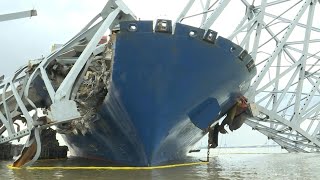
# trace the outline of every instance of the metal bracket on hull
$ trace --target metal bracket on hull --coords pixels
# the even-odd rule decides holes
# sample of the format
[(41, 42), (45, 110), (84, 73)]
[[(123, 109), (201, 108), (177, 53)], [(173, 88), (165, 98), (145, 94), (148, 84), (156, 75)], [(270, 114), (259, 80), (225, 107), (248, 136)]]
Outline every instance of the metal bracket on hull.
[[(127, 20), (136, 20), (135, 16), (121, 0), (110, 0), (99, 14), (95, 17), (75, 36), (61, 47), (53, 52), (47, 57), (34, 61), (30, 61), (29, 64), (18, 70), (11, 79), (1, 79), (0, 90), (0, 144), (14, 140), (18, 140), (22, 137), (29, 135), (29, 139), (26, 144), (25, 149), (30, 149), (23, 152), (15, 166), (31, 165), (40, 156), (41, 148), (40, 134), (41, 130), (54, 125), (59, 125), (60, 128), (71, 121), (77, 119), (84, 121), (85, 118), (89, 119), (92, 114), (93, 109), (82, 109), (83, 106), (89, 107), (86, 100), (92, 98), (97, 98), (102, 94), (108, 91), (100, 87), (98, 83), (101, 83), (101, 87), (106, 87), (110, 74), (109, 70), (111, 65), (110, 53), (107, 47), (107, 42), (101, 43), (104, 33), (109, 29), (113, 29), (119, 22)], [(90, 85), (89, 81), (95, 81), (95, 91), (91, 88), (84, 88), (83, 84)], [(21, 130), (14, 124), (20, 124), (25, 123), (26, 127)], [(101, 17), (102, 21), (96, 21)], [(43, 114), (40, 115), (41, 109)], [(96, 73), (97, 70), (101, 73)]]

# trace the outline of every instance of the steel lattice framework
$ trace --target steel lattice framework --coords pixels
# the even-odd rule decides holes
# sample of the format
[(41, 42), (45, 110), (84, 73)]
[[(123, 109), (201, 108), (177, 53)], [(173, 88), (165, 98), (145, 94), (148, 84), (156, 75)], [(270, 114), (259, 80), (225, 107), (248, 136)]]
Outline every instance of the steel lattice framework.
[[(206, 30), (210, 28), (220, 32), (217, 27), (229, 29), (228, 23), (235, 22), (234, 30), (229, 34), (228, 38), (246, 49), (252, 55), (259, 73), (253, 80), (249, 91), (246, 95), (251, 103), (255, 103), (260, 113), (255, 117), (247, 120), (246, 124), (259, 131), (285, 148), (290, 152), (310, 152), (319, 151), (320, 147), (319, 135), (320, 125), (320, 86), (320, 45), (320, 23), (315, 16), (320, 13), (319, 0), (264, 0), (249, 2), (245, 0), (205, 0), (189, 0), (175, 22), (200, 23), (200, 27)], [(98, 55), (104, 54), (107, 44), (97, 45), (106, 30), (112, 28), (121, 21), (137, 19), (121, 0), (110, 0), (102, 11), (82, 30), (78, 34), (59, 49), (43, 59), (30, 62), (28, 66), (19, 69), (11, 79), (4, 79), (0, 76), (0, 144), (29, 135), (27, 146), (33, 141), (37, 141), (37, 153), (29, 164), (33, 162), (39, 157), (41, 149), (41, 143), (39, 135), (41, 129), (73, 120), (80, 117), (73, 94), (77, 89), (77, 85), (81, 82), (78, 77), (82, 75), (81, 71)], [(29, 115), (30, 109), (36, 110), (39, 108), (30, 99), (32, 95), (31, 83), (37, 78), (44, 82), (45, 90), (50, 98), (51, 104), (48, 117), (55, 121), (48, 123), (43, 123), (37, 115), (33, 116)], [(71, 70), (66, 73), (66, 77), (56, 89), (48, 74), (48, 67), (54, 60), (58, 61), (59, 59), (72, 65)], [(84, 41), (88, 42), (82, 50), (80, 56), (69, 59), (60, 59), (66, 54), (82, 47)], [(15, 130), (14, 123), (17, 118), (24, 118), (27, 126), (24, 130)], [(14, 17), (26, 16), (25, 11), (24, 14), (15, 14)], [(220, 21), (225, 23), (219, 26), (214, 25)], [(63, 108), (69, 108), (69, 112), (63, 112)], [(8, 15), (1, 17), (8, 19)], [(201, 12), (193, 13), (199, 11), (200, 6)], [(4, 135), (5, 130), (8, 135)]]
[[(250, 101), (256, 103), (260, 113), (257, 117), (246, 120), (246, 124), (265, 135), (279, 144), (290, 152), (310, 152), (319, 151), (320, 147), (319, 135), (320, 125), (319, 121), (320, 101), (320, 90), (319, 86), (320, 82), (320, 53), (320, 22), (315, 18), (320, 12), (318, 0), (265, 0), (249, 2), (245, 0), (237, 1), (224, 0), (212, 2), (209, 0), (205, 3), (201, 1), (190, 0), (177, 21), (181, 21), (186, 17), (192, 17), (186, 13), (199, 1), (204, 12), (197, 14), (202, 16), (201, 28), (208, 29), (217, 20), (221, 19), (225, 22), (239, 21), (235, 29), (227, 38), (234, 41), (247, 50), (255, 60), (258, 73), (253, 81), (248, 94), (246, 95)], [(241, 16), (237, 14), (229, 14), (224, 16), (223, 13), (229, 7), (236, 9), (243, 9), (242, 19), (235, 19)]]
[[(0, 144), (19, 139), (25, 136), (29, 136), (24, 148), (29, 148), (32, 144), (36, 143), (36, 152), (31, 161), (25, 164), (27, 166), (36, 161), (40, 155), (41, 151), (41, 143), (40, 134), (42, 130), (48, 127), (72, 121), (73, 120), (82, 117), (76, 104), (76, 92), (80, 87), (84, 75), (92, 62), (97, 60), (97, 58), (103, 58), (106, 63), (109, 59), (110, 53), (107, 52), (107, 43), (99, 44), (104, 34), (109, 29), (113, 29), (121, 21), (136, 20), (135, 16), (121, 0), (112, 0), (107, 2), (103, 10), (92, 19), (82, 30), (66, 43), (46, 57), (41, 59), (29, 61), (29, 63), (16, 71), (13, 77), (9, 78), (0, 77)], [(37, 81), (43, 82), (43, 89), (50, 99), (50, 106), (45, 116), (40, 117), (38, 110), (42, 108), (36, 101), (41, 101), (42, 97), (36, 97), (34, 92), (39, 90), (35, 90), (31, 85)], [(52, 73), (48, 70), (53, 62), (60, 62), (71, 67), (66, 73), (64, 79), (60, 82), (58, 87), (54, 81), (58, 79), (50, 77)], [(0, 16), (0, 20), (9, 20), (34, 15), (27, 12), (8, 14)], [(21, 119), (27, 126), (20, 129), (20, 125), (14, 122)], [(108, 77), (108, 72), (103, 68), (101, 77)], [(79, 50), (81, 55), (77, 56)], [(68, 112), (63, 110), (68, 108)], [(29, 113), (33, 111), (33, 116)]]

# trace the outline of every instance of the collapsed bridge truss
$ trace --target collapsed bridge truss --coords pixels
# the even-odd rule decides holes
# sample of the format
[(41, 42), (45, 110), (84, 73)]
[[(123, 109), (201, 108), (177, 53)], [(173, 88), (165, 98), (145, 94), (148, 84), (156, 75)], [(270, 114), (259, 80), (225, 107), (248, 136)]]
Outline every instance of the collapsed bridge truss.
[[(94, 115), (96, 111), (95, 107), (101, 102), (107, 93), (107, 88), (111, 72), (112, 58), (112, 48), (113, 38), (106, 42), (103, 36), (108, 29), (113, 29), (121, 21), (136, 20), (135, 16), (126, 6), (121, 0), (109, 1), (101, 12), (95, 17), (75, 36), (61, 47), (57, 49), (48, 56), (44, 58), (30, 61), (27, 65), (17, 70), (12, 78), (8, 79), (1, 78), (0, 95), (0, 144), (21, 138), (25, 136), (30, 136), (24, 148), (26, 152), (31, 149), (32, 145), (36, 145), (35, 156), (25, 165), (27, 166), (37, 160), (40, 155), (41, 147), (40, 131), (56, 124), (62, 134), (68, 131), (75, 133), (86, 133), (87, 129), (87, 119)], [(21, 129), (20, 124), (16, 122), (21, 121), (26, 124), (26, 127)]]
[[(249, 91), (246, 95), (251, 103), (255, 103), (259, 111), (259, 115), (246, 121), (246, 124), (257, 130), (271, 139), (290, 152), (316, 152), (320, 150), (320, 125), (319, 121), (320, 103), (320, 90), (319, 86), (320, 82), (319, 70), (320, 58), (319, 54), (320, 36), (320, 23), (316, 18), (320, 11), (319, 0), (264, 0), (247, 2), (247, 0), (231, 1), (232, 0), (211, 1), (209, 0), (205, 2), (200, 1), (190, 0), (186, 7), (177, 20), (179, 22), (200, 15), (202, 16), (200, 27), (208, 29), (208, 21), (217, 23), (221, 22), (225, 23), (220, 25), (224, 28), (230, 23), (235, 22), (234, 30), (227, 37), (248, 51), (255, 61), (258, 72), (257, 76), (253, 80)], [(203, 8), (202, 12), (189, 15), (187, 13), (198, 3)], [(238, 12), (243, 14), (239, 16)], [(215, 26), (215, 30), (219, 26)]]
[[(258, 75), (254, 78), (247, 96), (249, 101), (256, 104), (259, 111), (259, 115), (246, 121), (246, 124), (257, 130), (291, 152), (312, 152), (319, 151), (320, 147), (319, 133), (320, 127), (319, 119), (320, 105), (320, 72), (320, 52), (319, 48), (320, 40), (320, 24), (316, 21), (315, 15), (320, 13), (319, 0), (260, 0), (249, 2), (245, 0), (232, 1), (228, 0), (207, 1), (197, 0), (189, 0), (175, 22), (182, 22), (195, 17), (200, 17), (200, 27), (207, 30), (221, 19), (225, 22), (236, 22), (237, 24), (228, 38), (246, 49), (255, 61), (258, 71)], [(109, 78), (112, 70), (112, 40), (105, 42), (100, 42), (107, 29), (112, 29), (121, 21), (137, 19), (121, 0), (110, 0), (99, 14), (83, 29), (69, 41), (45, 58), (31, 61), (16, 72), (11, 79), (0, 79), (0, 144), (24, 137), (30, 136), (25, 148), (36, 142), (37, 148), (36, 153), (32, 160), (25, 165), (33, 163), (40, 155), (41, 149), (40, 130), (56, 124), (63, 131), (71, 131), (75, 133), (86, 133), (86, 117), (90, 118), (95, 112), (94, 108), (83, 108), (87, 107), (94, 107), (99, 102), (98, 98), (106, 95)], [(230, 15), (228, 9), (241, 9), (242, 17), (235, 14)], [(17, 119), (27, 124), (23, 129), (18, 128)], [(199, 9), (199, 2), (201, 9), (200, 13), (192, 14), (193, 9)], [(39, 109), (43, 109), (44, 115), (37, 114)], [(30, 115), (31, 110), (34, 115)], [(64, 111), (67, 107), (68, 111)]]

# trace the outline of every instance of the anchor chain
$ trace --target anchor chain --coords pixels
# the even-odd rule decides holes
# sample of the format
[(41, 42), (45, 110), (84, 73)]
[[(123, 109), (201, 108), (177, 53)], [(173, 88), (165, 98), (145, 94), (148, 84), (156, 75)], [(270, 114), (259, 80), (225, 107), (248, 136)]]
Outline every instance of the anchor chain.
[(210, 144), (208, 144), (207, 153), (207, 162), (209, 162), (210, 152)]
[(210, 152), (210, 148), (212, 148), (213, 144), (212, 130), (210, 125), (209, 127), (208, 125), (208, 139), (207, 154), (207, 162), (209, 162)]

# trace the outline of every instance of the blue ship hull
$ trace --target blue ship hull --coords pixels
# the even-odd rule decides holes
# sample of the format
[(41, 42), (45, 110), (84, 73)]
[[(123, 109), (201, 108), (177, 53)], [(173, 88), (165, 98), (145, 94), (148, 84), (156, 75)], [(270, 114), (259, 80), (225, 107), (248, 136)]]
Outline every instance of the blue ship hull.
[(114, 60), (112, 68), (112, 78), (108, 89), (108, 93), (98, 111), (91, 124), (90, 131), (85, 135), (63, 135), (73, 153), (78, 156), (103, 159), (126, 165), (137, 166), (151, 166), (169, 163), (171, 161), (185, 160), (187, 152), (206, 134), (205, 129), (225, 114), (234, 104), (237, 97), (245, 93), (251, 78), (256, 74), (256, 69), (249, 64), (253, 62), (250, 56), (243, 53), (243, 49), (230, 41), (221, 37), (215, 38), (215, 32), (203, 30), (189, 26), (177, 24), (173, 33), (171, 33), (171, 25), (154, 32), (152, 21), (140, 21), (136, 22), (121, 22), (115, 45)]

